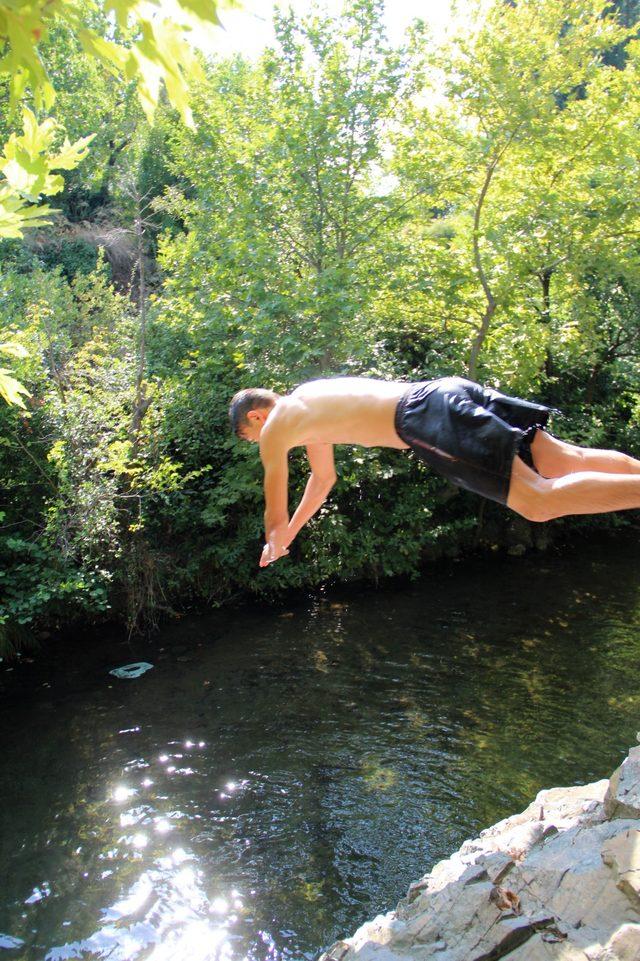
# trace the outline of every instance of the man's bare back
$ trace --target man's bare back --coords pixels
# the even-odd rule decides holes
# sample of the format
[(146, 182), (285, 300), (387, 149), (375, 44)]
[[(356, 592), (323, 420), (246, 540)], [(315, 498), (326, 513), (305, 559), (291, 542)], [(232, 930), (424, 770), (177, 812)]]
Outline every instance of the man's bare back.
[(354, 377), (339, 377), (331, 379), (311, 381), (300, 386), (289, 395), (277, 401), (261, 434), (260, 443), (275, 441), (288, 449), (298, 446), (313, 444), (349, 444), (369, 447), (380, 446), (404, 449), (408, 447), (395, 432), (394, 420), (398, 402), (409, 385), (401, 382), (390, 382)]

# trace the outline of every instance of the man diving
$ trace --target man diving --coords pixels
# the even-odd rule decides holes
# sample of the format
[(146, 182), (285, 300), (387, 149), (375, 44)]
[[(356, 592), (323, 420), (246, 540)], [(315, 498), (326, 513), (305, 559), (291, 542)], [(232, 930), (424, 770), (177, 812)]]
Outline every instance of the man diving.
[[(265, 544), (260, 560), (261, 568), (286, 555), (291, 541), (325, 501), (336, 480), (333, 444), (344, 444), (409, 449), (450, 482), (498, 502), (530, 520), (539, 522), (570, 514), (591, 514), (640, 507), (640, 461), (620, 452), (583, 448), (560, 441), (545, 430), (551, 408), (504, 395), (463, 378), (451, 377), (410, 384), (356, 377), (339, 377), (307, 382), (285, 396), (260, 388), (241, 389), (232, 399), (229, 412), (232, 428), (239, 438), (259, 443), (264, 472)], [(302, 498), (291, 519), (288, 512), (288, 453), (291, 448), (305, 445), (311, 472)]]

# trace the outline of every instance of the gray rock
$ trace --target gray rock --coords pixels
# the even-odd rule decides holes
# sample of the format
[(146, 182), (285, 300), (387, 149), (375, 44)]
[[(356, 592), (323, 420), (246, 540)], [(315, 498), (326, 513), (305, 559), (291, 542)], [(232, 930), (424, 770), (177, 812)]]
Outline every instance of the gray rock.
[(483, 854), (478, 857), (476, 864), (482, 866), (485, 870), (489, 879), (497, 885), (502, 883), (514, 866), (515, 862), (510, 856), (500, 851), (496, 851), (491, 854), (485, 855)]
[(630, 923), (623, 925), (614, 933), (605, 947), (603, 957), (603, 961), (640, 961), (640, 924)]
[(635, 908), (640, 911), (640, 830), (632, 828), (618, 834), (603, 845), (601, 855), (603, 862), (614, 871), (617, 886), (629, 899)]
[(429, 874), (414, 883), (396, 909), (365, 924), (351, 937), (337, 942), (319, 961), (497, 961), (508, 956), (508, 961), (640, 961), (640, 747), (632, 749), (627, 760), (608, 782), (540, 792), (526, 810), (484, 830), (478, 838), (465, 841), (457, 853), (435, 865)]
[(605, 798), (605, 810), (607, 818), (640, 818), (640, 746), (631, 749), (626, 759), (611, 777)]

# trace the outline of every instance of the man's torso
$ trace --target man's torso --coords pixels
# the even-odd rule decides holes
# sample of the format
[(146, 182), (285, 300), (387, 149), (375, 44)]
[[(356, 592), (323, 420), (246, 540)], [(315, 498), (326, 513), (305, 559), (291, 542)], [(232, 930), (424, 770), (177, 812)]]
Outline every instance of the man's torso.
[(277, 433), (287, 448), (310, 444), (352, 444), (370, 447), (383, 446), (403, 449), (407, 447), (397, 434), (394, 424), (397, 404), (410, 385), (400, 382), (390, 382), (364, 378), (339, 377), (307, 382), (277, 403), (265, 426), (269, 433)]

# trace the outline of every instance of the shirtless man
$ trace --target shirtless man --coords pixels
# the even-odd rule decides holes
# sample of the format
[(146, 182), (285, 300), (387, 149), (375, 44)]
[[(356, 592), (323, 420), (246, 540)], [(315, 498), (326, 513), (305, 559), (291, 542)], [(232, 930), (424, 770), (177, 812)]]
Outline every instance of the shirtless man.
[[(581, 448), (556, 439), (544, 430), (551, 410), (456, 377), (411, 384), (361, 378), (341, 377), (307, 382), (285, 397), (261, 388), (239, 391), (232, 399), (229, 413), (233, 430), (242, 439), (259, 443), (264, 472), (266, 542), (259, 562), (262, 568), (288, 553), (288, 547), (305, 523), (318, 511), (336, 481), (333, 444), (344, 444), (409, 449), (453, 483), (504, 504), (530, 521), (543, 521), (569, 514), (588, 514), (640, 507), (640, 461), (620, 452)], [(288, 510), (288, 453), (291, 448), (305, 445), (311, 470), (304, 495), (290, 520)]]

